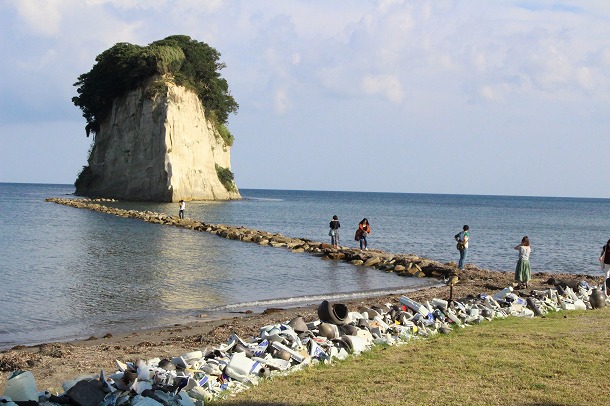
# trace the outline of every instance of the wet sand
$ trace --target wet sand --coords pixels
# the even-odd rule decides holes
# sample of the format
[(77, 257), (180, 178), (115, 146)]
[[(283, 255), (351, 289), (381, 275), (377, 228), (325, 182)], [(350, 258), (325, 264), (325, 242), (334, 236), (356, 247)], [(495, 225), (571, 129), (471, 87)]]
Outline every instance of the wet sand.
[[(110, 332), (103, 337), (91, 337), (87, 340), (53, 343), (31, 346), (18, 346), (0, 353), (0, 393), (2, 393), (10, 372), (17, 369), (28, 370), (34, 374), (39, 392), (46, 389), (63, 394), (61, 382), (100, 373), (103, 368), (108, 374), (116, 371), (115, 359), (125, 362), (157, 357), (166, 358), (197, 350), (201, 350), (224, 343), (233, 332), (246, 340), (259, 334), (260, 327), (270, 324), (287, 321), (298, 315), (309, 321), (317, 319), (317, 305), (285, 309), (267, 309), (261, 313), (244, 313), (220, 320), (175, 325), (170, 327), (115, 334)], [(488, 271), (471, 265), (462, 271), (456, 270), (460, 282), (454, 287), (454, 300), (483, 293), (492, 294), (512, 284), (514, 276), (512, 272)], [(584, 280), (591, 285), (600, 285), (603, 278), (579, 274), (534, 273), (532, 277), (530, 289), (515, 292), (526, 294), (532, 289), (547, 289), (554, 283), (560, 282), (573, 286)], [(355, 312), (362, 306), (382, 305), (386, 303), (397, 304), (401, 294), (397, 294), (342, 302)], [(420, 289), (406, 295), (417, 301), (424, 301), (436, 298), (449, 299), (449, 287), (444, 286)]]

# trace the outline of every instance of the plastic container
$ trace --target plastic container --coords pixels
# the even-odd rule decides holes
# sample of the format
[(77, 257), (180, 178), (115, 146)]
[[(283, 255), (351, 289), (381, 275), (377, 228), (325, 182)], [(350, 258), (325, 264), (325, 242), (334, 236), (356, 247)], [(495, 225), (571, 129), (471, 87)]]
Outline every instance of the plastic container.
[(10, 397), (14, 401), (34, 401), (38, 402), (39, 398), (38, 392), (36, 388), (35, 379), (31, 372), (27, 371), (15, 371), (8, 379), (4, 392), (4, 396)]
[(509, 286), (505, 288), (493, 295), (493, 297), (495, 300), (499, 300), (503, 299), (509, 294), (513, 291), (513, 290), (512, 286)]
[(459, 326), (461, 326), (461, 321), (453, 312), (448, 310), (446, 314), (447, 317), (454, 323)]
[(248, 376), (255, 365), (255, 361), (252, 360), (246, 357), (244, 353), (234, 353), (231, 358), (225, 369), (225, 372), (228, 376), (241, 382), (244, 382), (248, 380)]
[(431, 304), (433, 308), (439, 309), (444, 312), (447, 308), (448, 307), (448, 303), (447, 301), (442, 299), (434, 298)]
[(575, 302), (580, 299), (578, 297), (570, 287), (566, 287), (564, 290), (566, 294), (569, 297)]
[(578, 299), (574, 301), (574, 305), (576, 310), (587, 310), (586, 304), (585, 304), (583, 300), (579, 299)]
[(183, 359), (188, 361), (193, 360), (198, 360), (202, 358), (203, 358), (203, 352), (199, 350), (195, 351), (194, 351), (183, 354), (182, 357)]
[(366, 350), (367, 346), (367, 340), (361, 337), (352, 335), (344, 335), (341, 339), (349, 341), (349, 344), (353, 353), (357, 355)]
[(276, 349), (288, 352), (289, 355), (290, 353), (291, 358), (300, 363), (304, 361), (305, 357), (301, 354), (286, 346), (279, 342), (272, 342), (272, 347), (276, 348)]
[(423, 315), (421, 316), (427, 317), (429, 313), (428, 309), (423, 305), (405, 296), (401, 296), (399, 300), (401, 304), (412, 310), (413, 311), (418, 312)]

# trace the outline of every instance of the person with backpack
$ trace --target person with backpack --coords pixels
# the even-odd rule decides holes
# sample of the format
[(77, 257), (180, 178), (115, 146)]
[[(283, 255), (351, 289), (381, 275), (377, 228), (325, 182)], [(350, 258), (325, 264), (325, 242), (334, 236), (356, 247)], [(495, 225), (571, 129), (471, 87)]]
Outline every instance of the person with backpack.
[(360, 250), (365, 249), (363, 250), (368, 250), (367, 236), (371, 233), (371, 229), (367, 218), (365, 218), (359, 223), (359, 227), (355, 235), (355, 240), (360, 242)]
[(454, 238), (457, 242), (456, 246), (460, 253), (460, 259), (458, 265), (458, 269), (463, 269), (464, 265), (467, 255), (468, 251), (469, 233), (469, 226), (464, 224), (462, 231), (454, 236)]

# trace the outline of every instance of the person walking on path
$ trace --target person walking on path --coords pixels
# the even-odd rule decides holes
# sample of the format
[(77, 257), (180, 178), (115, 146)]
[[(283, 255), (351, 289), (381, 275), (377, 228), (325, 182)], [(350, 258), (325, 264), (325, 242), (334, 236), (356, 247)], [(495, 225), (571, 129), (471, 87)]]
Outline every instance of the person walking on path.
[(180, 205), (179, 212), (179, 217), (180, 219), (184, 219), (184, 214), (186, 205), (183, 199), (179, 201)]
[(604, 274), (604, 282), (606, 296), (610, 294), (610, 288), (608, 279), (610, 278), (610, 240), (608, 240), (607, 244), (603, 246), (600, 258), (599, 257), (601, 267)]
[(337, 215), (334, 215), (331, 220), (329, 224), (330, 228), (329, 236), (331, 237), (331, 244), (332, 244), (334, 248), (338, 248), (339, 244), (339, 233), (340, 223)]
[(458, 267), (459, 270), (463, 269), (467, 255), (468, 251), (469, 241), (469, 226), (464, 224), (462, 231), (454, 236), (454, 237), (457, 242), (457, 248), (460, 253), (460, 257)]
[(368, 251), (368, 246), (367, 237), (371, 232), (370, 226), (367, 218), (365, 218), (359, 223), (359, 227), (356, 233), (355, 238), (360, 244), (360, 249), (362, 250), (363, 248)]
[(518, 289), (528, 288), (531, 277), (531, 271), (529, 258), (531, 253), (531, 249), (529, 239), (526, 235), (522, 239), (520, 244), (514, 247), (514, 249), (519, 251), (519, 258), (516, 266), (515, 273), (515, 280), (518, 284)]

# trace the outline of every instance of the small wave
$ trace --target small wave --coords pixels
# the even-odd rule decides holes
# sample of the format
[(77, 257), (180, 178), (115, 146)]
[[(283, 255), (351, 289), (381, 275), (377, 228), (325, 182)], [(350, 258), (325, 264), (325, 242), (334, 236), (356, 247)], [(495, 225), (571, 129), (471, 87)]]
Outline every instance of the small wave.
[[(343, 300), (350, 300), (362, 298), (376, 297), (393, 294), (404, 294), (421, 288), (421, 285), (416, 287), (387, 289), (368, 291), (332, 293), (327, 294), (311, 295), (294, 297), (280, 298), (247, 302), (243, 302), (215, 307), (207, 309), (205, 311), (214, 312), (234, 312), (246, 310), (262, 310), (272, 307), (278, 307), (289, 308), (302, 306), (319, 303), (324, 300), (334, 301)], [(429, 287), (443, 286), (441, 284), (434, 284)]]

